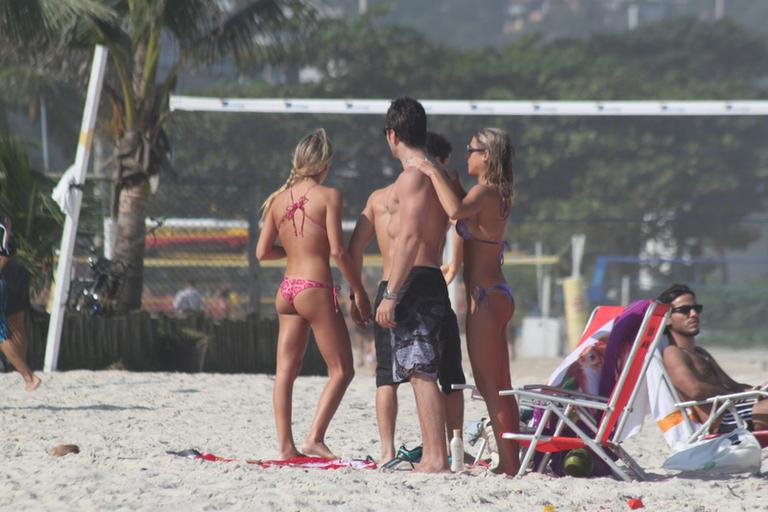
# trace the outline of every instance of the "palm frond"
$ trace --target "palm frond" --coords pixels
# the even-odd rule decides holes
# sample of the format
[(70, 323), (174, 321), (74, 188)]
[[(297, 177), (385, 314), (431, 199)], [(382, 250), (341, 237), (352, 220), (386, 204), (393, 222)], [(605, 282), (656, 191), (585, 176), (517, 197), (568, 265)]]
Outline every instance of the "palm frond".
[(0, 133), (0, 210), (12, 219), (14, 230), (14, 242), (18, 250), (18, 256), (30, 270), (39, 270), (39, 265), (51, 256), (53, 246), (60, 237), (60, 226), (63, 221), (63, 216), (53, 204), (52, 199), (47, 195), (53, 184), (40, 173), (32, 168), (23, 147), (5, 134)]
[(186, 47), (190, 46), (204, 35), (213, 27), (214, 19), (218, 17), (220, 8), (215, 3), (202, 0), (165, 0), (164, 27), (170, 31), (178, 42), (180, 47)]
[(282, 39), (300, 27), (308, 27), (314, 19), (314, 11), (307, 2), (300, 0), (255, 0), (229, 13), (219, 9), (211, 18), (211, 27), (204, 27), (207, 31), (201, 35), (188, 46), (182, 47), (182, 51), (203, 62), (209, 62), (230, 56), (238, 60), (244, 56), (255, 52), (269, 53), (280, 48)]
[(114, 18), (114, 11), (98, 0), (0, 0), (0, 31), (13, 45), (24, 45), (31, 41), (50, 40), (55, 39), (63, 27), (79, 19), (97, 19), (106, 21)]

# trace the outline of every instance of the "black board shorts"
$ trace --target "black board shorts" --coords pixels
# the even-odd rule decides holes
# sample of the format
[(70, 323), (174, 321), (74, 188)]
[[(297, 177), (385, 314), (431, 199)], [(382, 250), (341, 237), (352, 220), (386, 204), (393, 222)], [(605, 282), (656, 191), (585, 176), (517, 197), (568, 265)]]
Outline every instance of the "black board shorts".
[[(466, 384), (466, 379), (463, 371), (459, 329), (456, 315), (451, 307), (445, 282), (440, 270), (432, 267), (413, 267), (403, 286), (404, 294), (395, 311), (397, 326), (393, 329), (385, 329), (374, 322), (374, 335), (377, 361), (376, 378), (376, 387), (407, 382), (413, 373), (419, 373), (438, 380), (444, 394), (452, 393), (452, 384)], [(383, 280), (379, 285), (373, 309), (378, 308), (388, 283)]]

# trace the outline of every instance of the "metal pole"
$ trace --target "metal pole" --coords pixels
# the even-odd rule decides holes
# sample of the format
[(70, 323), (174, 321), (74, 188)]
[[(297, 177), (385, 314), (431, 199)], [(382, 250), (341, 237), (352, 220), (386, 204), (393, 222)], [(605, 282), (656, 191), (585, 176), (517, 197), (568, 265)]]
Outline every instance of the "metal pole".
[(572, 250), (572, 277), (576, 278), (581, 276), (581, 264), (583, 257), (586, 238), (586, 235), (582, 234), (575, 234), (571, 236)]
[(541, 308), (541, 316), (545, 318), (549, 318), (551, 314), (551, 286), (552, 278), (551, 274), (549, 270), (543, 275), (542, 281)]
[(628, 305), (630, 297), (630, 275), (623, 275), (621, 281), (621, 292), (620, 305)]
[(714, 20), (722, 20), (725, 16), (726, 9), (725, 0), (715, 0), (714, 15)]
[[(49, 324), (44, 365), (44, 371), (48, 372), (57, 370), (57, 364), (66, 303), (66, 297), (68, 293), (73, 255), (83, 191), (78, 188), (70, 188), (69, 193), (72, 194), (71, 209), (66, 216), (55, 279), (54, 300)], [(97, 44), (94, 54), (75, 161), (74, 183), (80, 185), (85, 182), (97, 113), (107, 61), (108, 51), (106, 47)]]
[(543, 266), (541, 262), (541, 258), (543, 255), (543, 243), (540, 241), (535, 241), (536, 270), (537, 297), (540, 316), (548, 316), (543, 314), (544, 307), (543, 290)]
[(628, 6), (627, 11), (627, 15), (628, 19), (627, 23), (627, 27), (629, 30), (633, 30), (637, 28), (639, 24), (639, 6), (635, 3), (633, 3)]
[(47, 173), (50, 169), (48, 133), (47, 110), (45, 98), (42, 94), (40, 97), (41, 127), (42, 156), (43, 160), (43, 170)]

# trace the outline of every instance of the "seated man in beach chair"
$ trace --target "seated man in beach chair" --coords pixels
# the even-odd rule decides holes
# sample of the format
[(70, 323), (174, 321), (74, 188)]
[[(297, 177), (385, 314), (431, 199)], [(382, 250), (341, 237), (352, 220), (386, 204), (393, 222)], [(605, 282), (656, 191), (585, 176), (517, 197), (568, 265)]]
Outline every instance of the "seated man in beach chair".
[[(725, 372), (708, 351), (696, 345), (696, 338), (700, 328), (700, 317), (704, 306), (697, 303), (695, 293), (685, 284), (674, 284), (660, 294), (656, 300), (671, 305), (671, 313), (666, 326), (666, 332), (669, 344), (663, 349), (663, 362), (671, 381), (683, 399), (691, 401), (701, 401), (718, 396), (746, 392), (763, 388), (766, 382), (761, 387), (737, 382)], [(746, 401), (736, 402), (735, 407), (737, 413), (750, 430), (768, 430), (768, 401), (756, 396)], [(736, 428), (739, 422), (731, 410), (726, 410), (712, 425), (712, 433), (726, 433)], [(701, 404), (695, 407), (701, 421), (706, 421), (710, 413), (710, 405)]]

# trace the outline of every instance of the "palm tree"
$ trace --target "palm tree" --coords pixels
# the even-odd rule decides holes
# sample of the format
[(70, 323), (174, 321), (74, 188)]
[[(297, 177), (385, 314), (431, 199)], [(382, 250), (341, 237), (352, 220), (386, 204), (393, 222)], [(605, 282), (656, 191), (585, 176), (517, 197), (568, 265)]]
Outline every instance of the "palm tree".
[[(97, 44), (105, 45), (110, 51), (110, 66), (104, 88), (111, 106), (111, 132), (114, 143), (116, 172), (113, 214), (118, 218), (115, 257), (126, 264), (128, 273), (116, 307), (124, 312), (141, 306), (146, 208), (148, 200), (160, 174), (170, 168), (170, 146), (163, 127), (169, 118), (168, 99), (180, 73), (186, 66), (212, 62), (229, 57), (237, 59), (255, 54), (266, 60), (276, 56), (282, 40), (289, 34), (296, 34), (313, 20), (312, 10), (304, 0), (0, 0), (0, 44), (12, 44), (21, 52), (32, 45), (36, 49), (56, 53), (59, 48), (80, 52)], [(166, 71), (159, 69), (161, 50), (175, 57)]]

